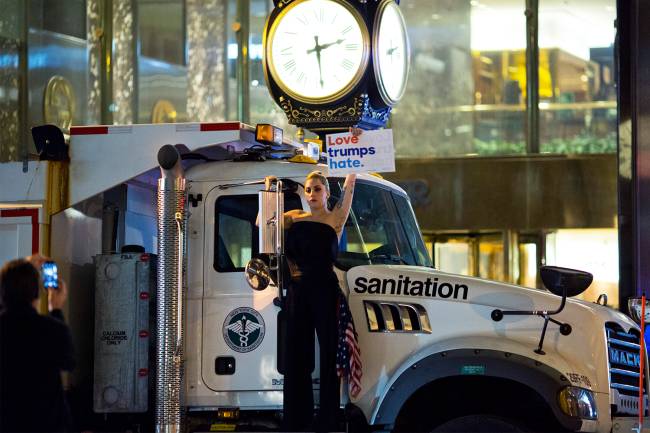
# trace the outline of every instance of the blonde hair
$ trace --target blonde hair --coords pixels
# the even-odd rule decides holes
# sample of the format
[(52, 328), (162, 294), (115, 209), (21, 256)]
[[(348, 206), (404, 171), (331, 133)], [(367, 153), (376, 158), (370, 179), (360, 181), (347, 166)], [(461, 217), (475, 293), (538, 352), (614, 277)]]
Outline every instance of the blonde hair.
[(318, 171), (311, 171), (307, 176), (305, 180), (305, 183), (310, 180), (313, 179), (319, 180), (324, 186), (328, 196), (330, 195), (330, 192), (329, 183), (326, 176), (323, 175), (322, 172)]

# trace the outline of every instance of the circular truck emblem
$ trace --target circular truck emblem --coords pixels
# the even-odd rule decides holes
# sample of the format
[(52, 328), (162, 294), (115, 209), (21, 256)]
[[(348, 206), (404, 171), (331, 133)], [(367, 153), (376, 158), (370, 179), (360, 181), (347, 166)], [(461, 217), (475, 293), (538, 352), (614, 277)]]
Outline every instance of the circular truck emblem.
[(223, 337), (228, 346), (234, 351), (242, 353), (253, 351), (260, 345), (263, 340), (265, 332), (265, 324), (263, 319), (259, 312), (249, 307), (240, 307), (230, 312), (226, 318), (223, 325)]

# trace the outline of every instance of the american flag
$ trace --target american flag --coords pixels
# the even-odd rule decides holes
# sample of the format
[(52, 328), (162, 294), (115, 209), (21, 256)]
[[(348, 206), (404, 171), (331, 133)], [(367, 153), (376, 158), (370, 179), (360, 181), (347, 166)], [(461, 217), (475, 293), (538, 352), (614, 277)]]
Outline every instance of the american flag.
[(348, 379), (349, 394), (353, 397), (357, 397), (361, 390), (362, 366), (360, 356), (360, 351), (352, 316), (345, 296), (342, 292), (339, 292), (338, 309), (338, 333), (337, 364), (337, 372), (339, 377)]

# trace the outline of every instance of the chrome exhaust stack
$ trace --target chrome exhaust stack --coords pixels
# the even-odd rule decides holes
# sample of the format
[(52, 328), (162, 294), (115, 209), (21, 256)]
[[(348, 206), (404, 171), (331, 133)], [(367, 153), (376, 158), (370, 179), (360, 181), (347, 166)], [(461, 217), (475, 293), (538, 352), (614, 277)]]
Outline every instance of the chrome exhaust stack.
[(155, 413), (156, 433), (179, 433), (181, 429), (181, 409), (180, 398), (182, 382), (183, 330), (183, 294), (185, 263), (186, 195), (186, 183), (179, 153), (173, 145), (165, 145), (158, 151), (158, 160), (161, 170), (161, 177), (158, 181), (157, 206), (157, 229), (158, 239), (157, 296), (156, 399), (156, 409)]

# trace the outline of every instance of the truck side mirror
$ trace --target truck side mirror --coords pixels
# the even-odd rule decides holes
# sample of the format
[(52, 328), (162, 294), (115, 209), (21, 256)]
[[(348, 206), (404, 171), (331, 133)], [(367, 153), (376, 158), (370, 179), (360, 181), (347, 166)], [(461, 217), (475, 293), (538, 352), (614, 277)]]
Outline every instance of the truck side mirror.
[(551, 292), (560, 297), (574, 297), (584, 292), (589, 287), (593, 280), (593, 275), (587, 272), (578, 270), (553, 266), (544, 266), (540, 268), (540, 275), (545, 287)]
[(578, 270), (553, 266), (544, 266), (540, 268), (540, 273), (543, 283), (550, 292), (562, 298), (560, 306), (554, 311), (543, 310), (527, 311), (503, 311), (499, 309), (493, 310), (491, 314), (492, 320), (497, 322), (502, 320), (507, 315), (537, 315), (544, 319), (544, 323), (538, 347), (534, 352), (540, 355), (544, 355), (543, 346), (545, 335), (549, 321), (555, 324), (559, 325), (561, 334), (566, 336), (571, 334), (572, 328), (570, 324), (561, 322), (551, 317), (552, 316), (558, 314), (564, 309), (567, 297), (577, 296), (582, 293), (588, 288), (594, 278), (590, 273)]
[(247, 264), (245, 268), (245, 277), (247, 282), (253, 290), (260, 291), (264, 290), (269, 284), (271, 280), (270, 268), (259, 258), (252, 258)]

